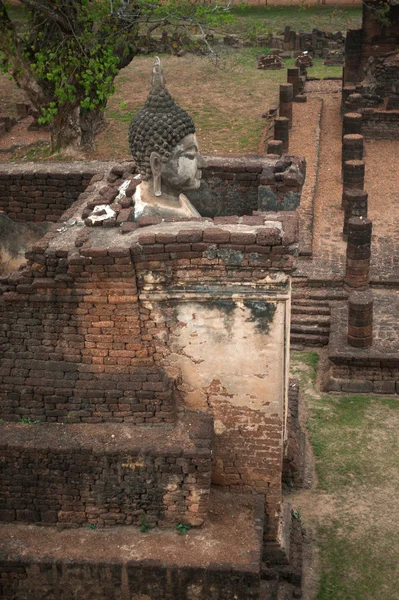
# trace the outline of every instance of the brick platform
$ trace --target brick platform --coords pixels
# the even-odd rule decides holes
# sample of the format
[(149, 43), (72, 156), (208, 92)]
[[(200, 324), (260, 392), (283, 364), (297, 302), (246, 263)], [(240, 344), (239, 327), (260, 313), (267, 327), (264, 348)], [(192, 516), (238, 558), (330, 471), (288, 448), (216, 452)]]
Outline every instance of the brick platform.
[(397, 317), (399, 309), (399, 299), (395, 290), (381, 289), (373, 289), (372, 294), (374, 300), (373, 313), (373, 341), (372, 346), (365, 348), (355, 348), (347, 343), (348, 327), (348, 308), (347, 303), (341, 303), (333, 309), (329, 349), (330, 366), (326, 382), (326, 390), (359, 393), (378, 393), (395, 394), (399, 393), (399, 336), (397, 324)]
[(146, 522), (151, 525), (174, 526), (180, 522), (201, 525), (206, 515), (211, 474), (211, 460), (213, 433), (212, 417), (204, 414), (189, 412), (180, 419), (176, 428), (152, 428), (107, 424), (96, 425), (34, 424), (0, 424), (0, 521), (34, 523), (45, 525), (80, 526), (89, 525), (104, 526), (138, 524), (144, 513)]
[(57, 532), (52, 529), (25, 525), (0, 525), (0, 596), (6, 600), (25, 600), (47, 596), (61, 600), (92, 600), (95, 595), (102, 598), (176, 598), (189, 600), (194, 597), (204, 599), (216, 597), (220, 600), (230, 600), (235, 597), (245, 600), (259, 599), (261, 557), (262, 553), (263, 505), (260, 497), (225, 493), (213, 488), (211, 496), (209, 518), (202, 530), (190, 530), (186, 536), (174, 531), (154, 530), (144, 534), (134, 527), (113, 528), (91, 531), (86, 528)]

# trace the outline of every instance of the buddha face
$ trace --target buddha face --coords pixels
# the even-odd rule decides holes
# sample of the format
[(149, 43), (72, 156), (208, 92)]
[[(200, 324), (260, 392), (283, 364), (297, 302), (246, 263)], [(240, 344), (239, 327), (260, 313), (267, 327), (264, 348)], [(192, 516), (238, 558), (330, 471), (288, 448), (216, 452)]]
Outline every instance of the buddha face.
[(158, 153), (154, 152), (151, 154), (150, 161), (152, 171), (154, 176), (160, 175), (161, 179), (162, 192), (170, 193), (171, 191), (178, 192), (185, 190), (199, 188), (201, 177), (201, 169), (206, 166), (205, 161), (199, 152), (197, 140), (195, 134), (188, 134), (174, 148), (168, 161), (163, 163)]

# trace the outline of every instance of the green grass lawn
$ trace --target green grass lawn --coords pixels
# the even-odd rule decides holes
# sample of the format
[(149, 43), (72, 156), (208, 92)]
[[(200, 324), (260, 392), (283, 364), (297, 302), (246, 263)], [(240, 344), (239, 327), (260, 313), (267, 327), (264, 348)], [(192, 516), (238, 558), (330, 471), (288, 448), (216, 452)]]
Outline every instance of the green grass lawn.
[[(260, 48), (243, 48), (227, 53), (219, 67), (202, 57), (187, 55), (180, 58), (167, 55), (162, 56), (168, 88), (177, 101), (192, 117), (195, 123), (201, 150), (204, 154), (233, 153), (258, 153), (262, 151), (261, 143), (266, 123), (262, 116), (272, 105), (278, 103), (279, 84), (286, 81), (286, 68), (294, 65), (294, 59), (285, 60), (285, 70), (265, 71), (256, 69), (256, 57), (268, 50)], [(128, 125), (132, 117), (143, 105), (149, 89), (149, 77), (153, 61), (153, 56), (135, 58), (129, 66), (120, 73), (116, 80), (116, 91), (109, 101), (106, 112), (108, 127), (97, 139), (97, 150), (93, 158), (121, 158), (130, 156), (127, 140)], [(315, 59), (313, 68), (309, 69), (308, 75), (321, 78), (342, 75), (342, 67), (324, 67), (322, 59)]]
[(306, 524), (312, 524), (320, 551), (321, 567), (317, 600), (396, 600), (398, 596), (399, 574), (399, 523), (397, 519), (399, 475), (399, 444), (397, 432), (399, 425), (399, 400), (395, 398), (365, 396), (329, 395), (318, 392), (314, 383), (317, 366), (316, 353), (293, 353), (292, 372), (300, 378), (306, 398), (309, 431), (316, 462), (317, 487), (311, 495), (312, 501), (300, 509)]
[(238, 21), (228, 26), (230, 31), (248, 36), (265, 34), (269, 32), (279, 33), (288, 25), (296, 31), (310, 32), (314, 28), (332, 32), (340, 30), (344, 32), (349, 29), (355, 29), (361, 27), (362, 6), (348, 7), (307, 6), (304, 4), (300, 6), (246, 6), (234, 8), (233, 13)]

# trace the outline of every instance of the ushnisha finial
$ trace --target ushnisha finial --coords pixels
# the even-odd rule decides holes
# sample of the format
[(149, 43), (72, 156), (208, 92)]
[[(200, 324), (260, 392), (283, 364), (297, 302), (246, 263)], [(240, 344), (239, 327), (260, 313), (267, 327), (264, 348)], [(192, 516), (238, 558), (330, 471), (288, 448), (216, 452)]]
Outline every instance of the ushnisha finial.
[(156, 56), (152, 71), (151, 91), (156, 93), (159, 92), (165, 88), (166, 81), (162, 65), (159, 57)]

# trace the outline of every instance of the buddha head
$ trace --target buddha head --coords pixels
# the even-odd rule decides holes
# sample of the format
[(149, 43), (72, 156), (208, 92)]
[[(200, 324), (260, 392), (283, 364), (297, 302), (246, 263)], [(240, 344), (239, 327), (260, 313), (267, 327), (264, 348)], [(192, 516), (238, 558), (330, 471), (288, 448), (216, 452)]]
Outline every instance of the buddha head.
[(131, 151), (138, 167), (142, 180), (156, 197), (176, 197), (184, 190), (195, 189), (200, 186), (201, 170), (205, 165), (205, 161), (199, 153), (194, 124), (190, 116), (183, 109), (179, 108), (166, 88), (164, 74), (158, 57), (153, 67), (151, 90), (142, 110), (137, 113), (132, 120), (129, 130), (129, 140)]

